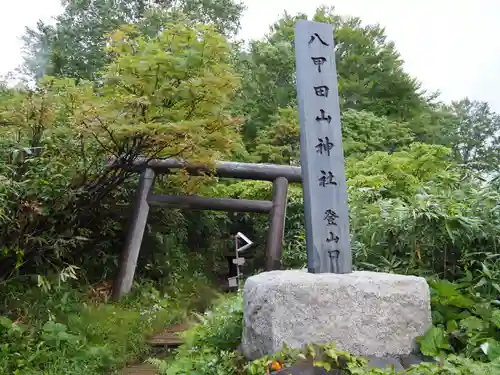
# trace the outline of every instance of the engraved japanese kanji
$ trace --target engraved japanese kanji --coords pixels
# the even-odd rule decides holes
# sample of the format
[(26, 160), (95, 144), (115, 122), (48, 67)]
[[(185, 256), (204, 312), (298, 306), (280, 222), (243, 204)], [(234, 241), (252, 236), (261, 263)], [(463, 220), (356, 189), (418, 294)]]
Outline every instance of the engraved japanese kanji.
[(342, 142), (342, 131), (338, 89), (338, 75), (336, 71), (335, 42), (333, 26), (325, 23), (303, 20), (296, 20), (294, 42), (296, 61), (296, 78), (300, 128), (300, 162), (303, 176), (304, 206), (306, 235), (306, 244), (308, 256), (308, 270), (315, 273), (326, 272), (345, 273), (352, 272), (352, 254), (350, 244), (347, 189)]
[(318, 116), (314, 119), (318, 122), (325, 121), (329, 124), (331, 123), (332, 119), (333, 118), (329, 115), (326, 115), (326, 114), (325, 110), (321, 109), (320, 110), (320, 116)]
[(334, 146), (333, 142), (330, 141), (328, 137), (323, 137), (325, 138), (318, 138), (319, 143), (315, 146), (318, 153), (322, 155), (325, 153), (328, 156), (330, 156), (330, 152), (333, 148)]
[(329, 232), (327, 239), (326, 237), (326, 242), (329, 242), (327, 243), (334, 241), (332, 242), (338, 243), (340, 239), (339, 237), (332, 232)]
[(327, 209), (326, 211), (325, 209), (324, 219), (327, 223), (327, 226), (337, 226), (337, 224), (335, 220), (339, 217), (335, 211), (331, 209)]
[(333, 173), (330, 171), (328, 171), (320, 170), (321, 176), (318, 180), (319, 182), (319, 186), (324, 187), (325, 187), (328, 185), (337, 185), (337, 182), (335, 182)]
[(330, 88), (324, 85), (319, 85), (321, 86), (314, 86), (314, 89), (316, 96), (324, 97), (328, 97), (329, 89)]
[(316, 64), (318, 71), (319, 72), (321, 73), (321, 69), (322, 65), (328, 60), (326, 58), (321, 56), (322, 57), (311, 57), (312, 60), (315, 66)]
[(310, 38), (308, 44), (312, 44), (317, 38), (323, 46), (329, 46), (329, 44), (324, 41), (318, 34), (319, 33), (314, 33)]

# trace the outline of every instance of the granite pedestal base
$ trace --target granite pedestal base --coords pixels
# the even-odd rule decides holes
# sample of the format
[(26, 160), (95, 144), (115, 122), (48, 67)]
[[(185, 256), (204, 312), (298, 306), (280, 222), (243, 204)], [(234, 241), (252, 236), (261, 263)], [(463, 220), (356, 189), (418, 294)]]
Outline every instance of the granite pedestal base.
[(264, 355), (279, 352), (285, 344), (293, 348), (300, 348), (309, 343), (320, 344), (335, 342), (338, 348), (356, 355), (382, 357), (394, 357), (411, 354), (416, 348), (415, 339), (426, 332), (431, 325), (431, 315), (429, 289), (426, 280), (419, 277), (362, 271), (345, 274), (312, 274), (305, 271), (270, 271), (251, 277), (246, 281), (244, 289), (244, 327), (242, 345), (243, 354), (251, 361)]

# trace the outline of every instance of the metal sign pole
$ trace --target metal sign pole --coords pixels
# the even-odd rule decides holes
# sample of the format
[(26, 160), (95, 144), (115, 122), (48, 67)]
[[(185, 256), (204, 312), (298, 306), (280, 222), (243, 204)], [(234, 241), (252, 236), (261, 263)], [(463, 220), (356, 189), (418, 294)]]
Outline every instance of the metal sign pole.
[(239, 255), (238, 238), (238, 234), (236, 234), (235, 237), (235, 257), (236, 263), (235, 261), (236, 266), (237, 276), (236, 275), (237, 287), (237, 291), (239, 291), (240, 280), (241, 274), (240, 274)]
[[(235, 250), (235, 257), (232, 263), (236, 265), (236, 270), (237, 276), (228, 279), (230, 289), (236, 287), (239, 292), (239, 283), (242, 277), (242, 273), (240, 267), (245, 264), (245, 258), (239, 256), (239, 253), (244, 251), (253, 245), (253, 242), (240, 232), (239, 232), (234, 236)], [(247, 243), (240, 248), (239, 246), (238, 240), (241, 239)], [(236, 280), (236, 285), (231, 284)]]

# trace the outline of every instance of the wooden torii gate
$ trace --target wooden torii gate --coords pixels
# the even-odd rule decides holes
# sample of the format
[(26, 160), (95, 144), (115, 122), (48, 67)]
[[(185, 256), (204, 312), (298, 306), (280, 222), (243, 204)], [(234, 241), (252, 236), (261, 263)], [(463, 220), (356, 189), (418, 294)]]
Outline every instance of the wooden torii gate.
[[(302, 183), (301, 168), (293, 166), (231, 162), (215, 162), (215, 170), (206, 165), (190, 165), (177, 159), (157, 159), (149, 160), (142, 158), (137, 158), (131, 166), (125, 166), (111, 162), (112, 168), (128, 168), (141, 173), (139, 183), (133, 205), (133, 213), (119, 267), (119, 271), (113, 287), (113, 299), (117, 300), (131, 289), (149, 211), (150, 206), (170, 207), (205, 210), (214, 210), (234, 212), (270, 213), (270, 223), (266, 248), (266, 270), (280, 269), (282, 253), (288, 189), (288, 183)], [(204, 197), (200, 196), (175, 196), (151, 194), (156, 174), (168, 173), (170, 169), (185, 169), (191, 176), (210, 174), (221, 177), (268, 181), (273, 182), (273, 190), (272, 201)]]

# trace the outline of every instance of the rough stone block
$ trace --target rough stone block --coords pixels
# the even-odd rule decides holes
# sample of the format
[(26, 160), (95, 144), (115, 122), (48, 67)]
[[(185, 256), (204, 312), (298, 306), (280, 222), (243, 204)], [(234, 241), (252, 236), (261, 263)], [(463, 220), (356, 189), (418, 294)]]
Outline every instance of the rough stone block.
[(356, 355), (384, 357), (407, 355), (415, 350), (415, 338), (424, 334), (431, 324), (429, 288), (424, 278), (372, 272), (355, 272), (348, 274), (313, 274), (302, 271), (270, 271), (248, 278), (244, 288), (244, 301), (245, 305), (242, 350), (245, 356), (250, 360), (280, 351), (284, 344), (294, 348), (300, 348), (309, 343), (322, 344), (335, 341), (338, 348)]

